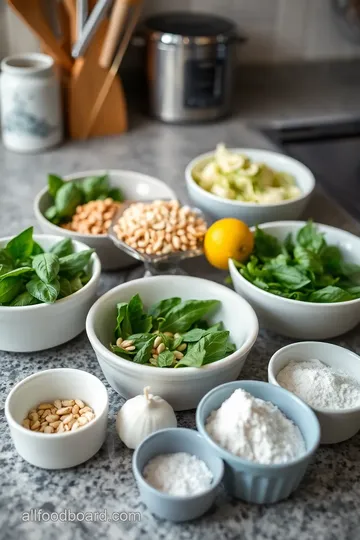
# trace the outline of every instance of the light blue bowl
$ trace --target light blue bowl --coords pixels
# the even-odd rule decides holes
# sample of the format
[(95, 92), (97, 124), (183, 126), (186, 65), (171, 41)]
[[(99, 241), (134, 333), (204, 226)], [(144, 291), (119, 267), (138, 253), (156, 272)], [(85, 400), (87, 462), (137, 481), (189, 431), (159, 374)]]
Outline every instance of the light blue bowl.
[[(197, 428), (212, 449), (225, 463), (224, 484), (229, 493), (233, 496), (252, 503), (274, 503), (288, 497), (299, 485), (314, 454), (320, 442), (320, 426), (316, 416), (306, 404), (294, 395), (282, 388), (260, 381), (234, 381), (217, 387), (204, 396), (197, 409), (196, 416)], [(297, 459), (285, 464), (264, 465), (240, 458), (220, 447), (208, 434), (205, 428), (206, 420), (212, 411), (219, 408), (224, 401), (238, 388), (245, 390), (255, 397), (272, 402), (290, 419), (299, 427), (306, 445), (306, 453)]]
[[(224, 471), (223, 461), (217, 456), (197, 431), (183, 428), (168, 428), (156, 432), (147, 437), (137, 448), (134, 453), (132, 462), (134, 475), (139, 489), (141, 498), (151, 512), (160, 518), (180, 522), (195, 519), (204, 514), (214, 503), (217, 489), (223, 477)], [(174, 496), (159, 491), (146, 482), (142, 473), (145, 466), (152, 458), (160, 454), (166, 454), (184, 452), (194, 455), (203, 461), (213, 474), (213, 481), (210, 488), (202, 493), (195, 496), (187, 497)]]

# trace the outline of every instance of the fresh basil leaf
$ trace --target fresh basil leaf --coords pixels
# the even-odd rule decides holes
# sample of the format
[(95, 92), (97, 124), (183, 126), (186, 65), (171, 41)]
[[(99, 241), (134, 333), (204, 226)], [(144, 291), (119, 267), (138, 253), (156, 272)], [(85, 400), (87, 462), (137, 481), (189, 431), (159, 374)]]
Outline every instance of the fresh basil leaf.
[(64, 238), (64, 239), (54, 245), (50, 248), (50, 252), (58, 256), (59, 258), (67, 256), (73, 254), (74, 251), (73, 248), (72, 240), (69, 238)]
[(59, 190), (64, 184), (64, 183), (63, 179), (59, 176), (54, 174), (48, 174), (48, 191), (50, 195), (54, 198)]
[(60, 222), (60, 218), (58, 215), (57, 209), (55, 205), (53, 205), (51, 206), (45, 210), (44, 215), (48, 220), (55, 224), (57, 224)]
[(39, 278), (45, 283), (49, 283), (53, 281), (57, 276), (60, 268), (59, 259), (56, 254), (50, 253), (44, 253), (34, 257), (32, 262), (32, 266)]
[(128, 305), (128, 312), (131, 328), (134, 333), (146, 333), (150, 331), (152, 327), (152, 317), (147, 315), (144, 311), (142, 302), (139, 294), (135, 294), (131, 299)]
[(115, 330), (115, 339), (121, 337), (126, 340), (130, 334), (131, 336), (132, 331), (129, 318), (128, 309), (128, 303), (117, 303), (117, 324)]
[(23, 260), (28, 258), (32, 255), (34, 241), (33, 240), (33, 227), (29, 227), (29, 228), (23, 231), (18, 235), (10, 240), (7, 245), (6, 248), (13, 260)]
[(72, 294), (73, 292), (71, 284), (69, 280), (64, 277), (59, 277), (60, 289), (59, 297), (60, 296), (63, 298), (68, 296)]
[(33, 268), (26, 266), (22, 267), (21, 267), (11, 270), (10, 270), (6, 273), (2, 273), (2, 269), (0, 266), (0, 281), (9, 277), (14, 277), (27, 273), (34, 272)]
[(347, 263), (343, 261), (341, 261), (340, 270), (341, 274), (353, 280), (357, 279), (360, 275), (360, 266), (356, 264), (352, 263)]
[(183, 302), (182, 302), (171, 309), (167, 314), (165, 320), (160, 323), (160, 330), (163, 332), (167, 331), (175, 333), (178, 332), (186, 332), (191, 326), (195, 322), (200, 319), (220, 304), (219, 300), (188, 300)]
[(33, 249), (31, 255), (31, 256), (35, 256), (44, 253), (44, 249), (36, 242), (34, 240), (33, 245)]
[(325, 244), (324, 235), (318, 231), (312, 221), (309, 221), (306, 225), (299, 230), (296, 237), (296, 243), (316, 253), (320, 253)]
[(203, 347), (206, 353), (203, 365), (215, 362), (225, 357), (229, 335), (229, 331), (221, 331), (217, 332), (210, 333), (203, 337), (201, 341), (203, 341)]
[(69, 280), (69, 281), (71, 288), (73, 294), (83, 288), (83, 284), (79, 276), (76, 276)]
[(346, 291), (354, 297), (359, 298), (360, 296), (360, 285), (355, 285), (357, 286), (353, 286), (346, 289)]
[(308, 270), (310, 270), (317, 274), (322, 274), (324, 270), (322, 262), (320, 257), (317, 253), (313, 252), (308, 249), (303, 247), (300, 245), (296, 245), (294, 249), (294, 257), (297, 263), (302, 267)]
[(21, 277), (8, 277), (1, 280), (0, 283), (0, 304), (9, 303), (18, 295), (21, 290), (23, 286), (23, 282)]
[(188, 343), (192, 342), (196, 342), (198, 341), (207, 334), (208, 330), (206, 330), (199, 328), (194, 328), (187, 332), (182, 335), (182, 338), (184, 342)]
[(0, 265), (1, 265), (10, 269), (13, 269), (14, 263), (12, 256), (6, 248), (1, 248), (0, 251)]
[(151, 353), (156, 336), (152, 334), (152, 336), (137, 352), (133, 359), (133, 362), (141, 364), (149, 363), (148, 362), (151, 356)]
[(84, 178), (81, 184), (82, 189), (85, 195), (85, 201), (87, 202), (98, 199), (102, 194), (106, 195), (109, 190), (109, 179), (107, 174), (100, 176), (93, 176)]
[(329, 286), (322, 289), (315, 291), (310, 295), (309, 300), (310, 302), (323, 303), (327, 303), (342, 302), (350, 300), (354, 298), (350, 293), (338, 287), (334, 286)]
[[(184, 366), (191, 367), (202, 367), (204, 359), (206, 354), (205, 349), (202, 349), (199, 347), (194, 346), (183, 358), (176, 363), (174, 367), (176, 368)], [(197, 345), (201, 342), (199, 342), (195, 345)]]
[(283, 246), (287, 255), (291, 257), (293, 253), (294, 249), (294, 244), (293, 240), (292, 235), (293, 234), (289, 233), (286, 238), (284, 242), (284, 246)]
[(132, 361), (132, 357), (135, 356), (136, 352), (135, 350), (133, 351), (125, 351), (124, 349), (113, 344), (110, 344), (110, 351), (119, 356), (130, 361)]
[(142, 348), (148, 341), (154, 337), (154, 334), (148, 333), (135, 333), (137, 334), (132, 334), (126, 337), (127, 340), (129, 340), (133, 341), (133, 345), (138, 349)]
[(228, 341), (226, 345), (225, 354), (225, 356), (227, 356), (234, 353), (235, 352), (237, 348), (235, 344)]
[(83, 270), (89, 262), (90, 258), (92, 254), (95, 250), (94, 249), (90, 249), (70, 254), (66, 256), (60, 257), (59, 261), (60, 265), (60, 272), (67, 272), (73, 275), (77, 274)]
[(170, 310), (177, 305), (181, 303), (181, 298), (175, 297), (159, 301), (159, 302), (152, 305), (148, 311), (148, 314), (152, 316), (154, 320), (160, 318), (160, 317), (165, 318)]
[(254, 276), (259, 277), (265, 279), (271, 279), (271, 270), (275, 269), (279, 267), (283, 267), (284, 265), (288, 265), (289, 261), (289, 257), (285, 254), (281, 254), (268, 261), (263, 265), (263, 267), (252, 269), (248, 263), (247, 267), (248, 271)]
[(342, 256), (340, 251), (337, 246), (331, 246), (325, 245), (322, 249), (320, 254), (324, 269), (325, 272), (333, 273), (337, 273), (341, 271)]
[(257, 226), (254, 235), (254, 243), (256, 255), (259, 258), (263, 261), (270, 259), (275, 257), (281, 253), (281, 247), (279, 241), (274, 237), (266, 233)]
[(82, 272), (80, 276), (81, 281), (84, 287), (91, 279), (92, 277), (92, 274), (89, 272)]
[(81, 192), (77, 186), (73, 182), (65, 182), (63, 186), (57, 191), (55, 198), (55, 204), (58, 216), (64, 218), (71, 218), (74, 214), (78, 205), (82, 204), (83, 197)]
[(12, 271), (13, 267), (5, 264), (0, 264), (0, 277), (5, 275)]
[(295, 267), (283, 265), (278, 267), (272, 271), (273, 275), (280, 284), (292, 290), (300, 289), (305, 286), (311, 282), (310, 280), (303, 271)]
[(27, 291), (25, 291), (14, 298), (10, 304), (10, 306), (16, 306), (20, 307), (23, 306), (35, 305), (39, 303), (39, 300), (35, 298)]
[(162, 351), (164, 352), (160, 353), (157, 359), (157, 363), (158, 367), (172, 367), (174, 363), (174, 355), (172, 352), (168, 351)]
[(60, 289), (60, 284), (58, 279), (54, 279), (51, 283), (45, 283), (37, 276), (29, 281), (26, 285), (27, 290), (32, 296), (45, 303), (54, 303), (59, 295)]
[(120, 189), (121, 188), (111, 188), (108, 192), (108, 197), (113, 199), (114, 201), (123, 202), (125, 199), (124, 195)]

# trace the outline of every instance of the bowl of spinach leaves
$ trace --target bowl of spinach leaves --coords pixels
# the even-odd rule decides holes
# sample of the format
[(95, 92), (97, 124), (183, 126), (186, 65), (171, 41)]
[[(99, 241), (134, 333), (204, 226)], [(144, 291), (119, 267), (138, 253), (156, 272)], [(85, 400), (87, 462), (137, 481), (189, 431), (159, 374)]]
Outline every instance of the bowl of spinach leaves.
[(250, 302), (265, 327), (287, 336), (302, 339), (325, 339), (340, 335), (355, 327), (360, 321), (360, 238), (348, 232), (332, 227), (311, 222), (289, 222), (285, 221), (263, 224), (253, 229), (255, 242), (253, 252), (247, 261), (240, 263), (229, 259), (229, 270), (235, 290)]
[(135, 201), (154, 199), (177, 199), (176, 194), (163, 182), (146, 174), (125, 170), (88, 170), (67, 175), (63, 177), (53, 174), (48, 174), (47, 185), (37, 195), (34, 202), (34, 213), (43, 233), (59, 235), (77, 240), (96, 250), (104, 270), (113, 270), (127, 267), (134, 264), (134, 259), (117, 248), (108, 236), (103, 234), (98, 235), (78, 233), (59, 226), (70, 220), (76, 211), (77, 206), (94, 200), (110, 197), (118, 201), (128, 200)]
[(141, 394), (144, 386), (151, 385), (151, 391), (169, 401), (176, 410), (184, 410), (196, 407), (201, 398), (213, 387), (237, 378), (256, 339), (258, 331), (258, 322), (254, 311), (246, 301), (228, 288), (215, 282), (189, 276), (167, 275), (139, 279), (117, 286), (100, 298), (91, 309), (87, 318), (86, 328), (89, 339), (105, 376), (113, 389), (126, 398)]
[(101, 264), (94, 250), (83, 244), (68, 238), (46, 235), (34, 235), (32, 226), (14, 237), (0, 238), (0, 350), (15, 352), (31, 352), (50, 348), (65, 343), (83, 331), (87, 313), (95, 299), (101, 270)]

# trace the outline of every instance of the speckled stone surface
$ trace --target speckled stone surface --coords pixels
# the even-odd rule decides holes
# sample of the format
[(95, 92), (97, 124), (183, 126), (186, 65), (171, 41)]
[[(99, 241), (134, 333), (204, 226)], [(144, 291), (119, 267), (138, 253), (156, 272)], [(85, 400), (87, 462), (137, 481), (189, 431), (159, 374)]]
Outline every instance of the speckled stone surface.
[[(4, 403), (7, 395), (14, 384), (30, 374), (47, 368), (74, 367), (87, 370), (105, 381), (87, 338), (85, 332), (69, 343), (48, 351), (31, 354), (13, 354), (0, 352), (0, 539), (54, 540), (81, 540), (89, 538), (127, 539), (216, 540), (220, 539), (322, 540), (359, 538), (360, 462), (360, 436), (339, 445), (321, 448), (297, 492), (287, 500), (272, 506), (256, 506), (232, 500), (223, 492), (219, 493), (216, 504), (208, 514), (196, 522), (178, 525), (158, 520), (149, 513), (140, 500), (131, 469), (131, 453), (119, 440), (114, 429), (115, 414), (124, 401), (109, 387), (110, 408), (107, 439), (103, 447), (93, 459), (76, 468), (65, 471), (47, 471), (35, 468), (22, 460), (14, 449), (4, 415)], [(232, 146), (272, 147), (264, 138), (233, 119), (212, 126), (174, 127), (148, 122), (135, 126), (131, 132), (121, 137), (71, 144), (38, 156), (15, 155), (0, 148), (0, 217), (1, 235), (10, 235), (33, 223), (32, 202), (37, 191), (44, 185), (47, 172), (66, 173), (94, 168), (127, 168), (155, 175), (172, 185), (178, 192), (181, 199), (186, 200), (183, 173), (184, 167), (192, 157), (215, 146), (221, 140)], [(47, 512), (69, 509), (73, 512), (126, 512), (140, 511), (142, 520), (138, 523), (105, 521), (87, 522), (23, 522), (22, 515), (32, 509), (42, 509)], [(275, 351), (291, 341), (262, 330), (241, 374), (241, 378), (267, 380), (267, 361)], [(315, 219), (356, 231), (358, 227), (319, 192), (308, 211)], [(103, 275), (99, 294), (124, 281), (142, 275), (143, 269), (138, 267), (130, 271)], [(205, 262), (192, 261), (187, 268), (189, 273), (222, 281), (224, 275), (209, 268)], [(360, 353), (360, 334), (356, 330), (334, 342)], [(179, 425), (194, 428), (194, 412), (178, 413)]]

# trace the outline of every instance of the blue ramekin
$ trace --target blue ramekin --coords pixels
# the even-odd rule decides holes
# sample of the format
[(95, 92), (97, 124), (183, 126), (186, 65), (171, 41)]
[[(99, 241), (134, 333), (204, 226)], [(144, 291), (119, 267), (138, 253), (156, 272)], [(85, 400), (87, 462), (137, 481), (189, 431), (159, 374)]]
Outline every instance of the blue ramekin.
[[(141, 499), (152, 513), (163, 519), (180, 522), (194, 519), (204, 514), (214, 503), (218, 487), (222, 480), (224, 472), (224, 463), (213, 451), (197, 431), (183, 428), (168, 428), (156, 432), (147, 437), (137, 448), (133, 455), (133, 471), (140, 493)], [(213, 481), (209, 489), (197, 495), (186, 497), (170, 495), (159, 491), (146, 482), (143, 476), (143, 469), (150, 459), (160, 454), (176, 453), (177, 452), (184, 452), (194, 455), (203, 461), (213, 474)]]
[[(216, 387), (203, 397), (197, 408), (196, 417), (197, 428), (216, 455), (224, 460), (225, 464), (224, 484), (228, 492), (233, 496), (248, 502), (261, 504), (274, 503), (286, 498), (298, 487), (315, 453), (320, 441), (320, 425), (314, 412), (302, 401), (293, 394), (282, 388), (260, 381), (235, 381)], [(290, 419), (298, 426), (305, 442), (306, 452), (298, 458), (284, 464), (261, 464), (243, 459), (229, 452), (221, 447), (210, 437), (205, 428), (206, 421), (212, 411), (219, 408), (224, 401), (229, 398), (234, 391), (239, 388), (243, 389), (255, 397), (271, 402), (275, 405)]]

